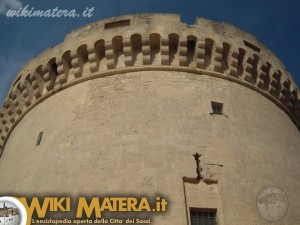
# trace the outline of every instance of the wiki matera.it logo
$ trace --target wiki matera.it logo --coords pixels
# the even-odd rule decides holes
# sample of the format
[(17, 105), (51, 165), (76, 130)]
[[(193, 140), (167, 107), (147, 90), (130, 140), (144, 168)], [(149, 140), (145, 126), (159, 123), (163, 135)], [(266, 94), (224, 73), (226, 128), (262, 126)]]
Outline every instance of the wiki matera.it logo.
[(21, 202), (17, 199), (12, 197), (0, 197), (0, 225), (26, 225), (27, 219), (27, 213), (25, 208)]

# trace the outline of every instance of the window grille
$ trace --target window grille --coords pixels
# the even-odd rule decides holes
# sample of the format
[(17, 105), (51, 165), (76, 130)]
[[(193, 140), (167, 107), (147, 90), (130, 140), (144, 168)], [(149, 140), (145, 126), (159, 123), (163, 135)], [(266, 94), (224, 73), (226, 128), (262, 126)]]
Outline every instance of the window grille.
[(191, 213), (191, 225), (217, 225), (216, 215), (216, 211), (198, 210), (192, 210)]

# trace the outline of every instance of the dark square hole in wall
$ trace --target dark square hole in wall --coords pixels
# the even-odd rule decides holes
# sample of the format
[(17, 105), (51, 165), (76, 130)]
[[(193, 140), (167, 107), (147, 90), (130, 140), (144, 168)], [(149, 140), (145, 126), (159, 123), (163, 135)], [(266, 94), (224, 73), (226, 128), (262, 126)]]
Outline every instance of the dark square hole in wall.
[(212, 109), (212, 114), (223, 115), (223, 103), (216, 102), (212, 101), (211, 103)]

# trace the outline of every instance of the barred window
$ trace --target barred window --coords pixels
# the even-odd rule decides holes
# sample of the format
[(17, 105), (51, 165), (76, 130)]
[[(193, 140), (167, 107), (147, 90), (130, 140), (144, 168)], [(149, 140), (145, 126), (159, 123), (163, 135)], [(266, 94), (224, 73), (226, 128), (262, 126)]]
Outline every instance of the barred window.
[(217, 225), (216, 215), (216, 211), (215, 209), (211, 210), (191, 209), (190, 215), (191, 217), (191, 225)]
[(213, 112), (211, 113), (213, 114), (222, 115), (223, 113), (223, 103), (214, 102), (212, 101), (211, 103)]

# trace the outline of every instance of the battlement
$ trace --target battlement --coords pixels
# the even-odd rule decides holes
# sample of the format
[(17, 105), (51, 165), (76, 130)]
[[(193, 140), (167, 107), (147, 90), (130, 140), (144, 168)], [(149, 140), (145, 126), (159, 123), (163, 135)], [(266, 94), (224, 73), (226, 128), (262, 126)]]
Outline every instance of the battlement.
[(199, 75), (207, 75), (235, 82), (247, 87), (265, 96), (286, 112), (296, 126), (300, 129), (300, 94), (295, 82), (282, 63), (271, 51), (266, 48), (251, 35), (228, 24), (218, 23), (197, 17), (195, 25), (188, 25), (181, 22), (179, 15), (165, 14), (138, 14), (111, 18), (93, 23), (73, 31), (67, 35), (63, 43), (47, 50), (26, 64), (17, 77), (11, 88), (0, 112), (0, 156), (11, 132), (18, 123), (30, 110), (49, 97), (60, 91), (71, 86), (87, 80), (129, 72), (158, 70), (169, 71), (182, 71)]

